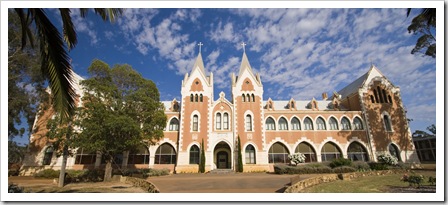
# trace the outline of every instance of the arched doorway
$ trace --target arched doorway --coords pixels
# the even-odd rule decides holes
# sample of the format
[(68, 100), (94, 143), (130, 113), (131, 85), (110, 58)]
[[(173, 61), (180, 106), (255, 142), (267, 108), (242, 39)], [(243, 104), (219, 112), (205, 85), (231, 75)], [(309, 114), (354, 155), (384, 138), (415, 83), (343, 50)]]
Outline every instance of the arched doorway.
[(216, 166), (217, 169), (231, 169), (232, 165), (232, 158), (230, 146), (225, 142), (220, 142), (215, 146), (214, 151), (214, 162)]

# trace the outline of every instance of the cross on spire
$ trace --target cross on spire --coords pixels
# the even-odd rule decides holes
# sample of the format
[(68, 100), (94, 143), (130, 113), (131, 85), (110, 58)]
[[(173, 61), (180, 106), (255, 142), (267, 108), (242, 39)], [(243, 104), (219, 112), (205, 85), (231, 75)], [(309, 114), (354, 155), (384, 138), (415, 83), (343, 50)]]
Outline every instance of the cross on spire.
[(243, 42), (241, 44), (243, 47), (243, 51), (245, 54), (245, 45), (248, 45)]
[(203, 45), (200, 41), (199, 44), (197, 44), (199, 47), (199, 53), (201, 53), (201, 46)]

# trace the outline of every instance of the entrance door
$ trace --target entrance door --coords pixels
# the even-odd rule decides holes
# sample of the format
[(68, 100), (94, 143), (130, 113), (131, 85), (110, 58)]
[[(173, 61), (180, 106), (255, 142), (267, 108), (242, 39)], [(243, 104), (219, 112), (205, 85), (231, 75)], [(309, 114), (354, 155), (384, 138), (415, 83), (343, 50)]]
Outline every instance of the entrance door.
[(218, 160), (217, 167), (219, 169), (225, 169), (229, 168), (228, 165), (228, 156), (227, 152), (223, 151), (221, 151), (217, 153), (217, 162)]

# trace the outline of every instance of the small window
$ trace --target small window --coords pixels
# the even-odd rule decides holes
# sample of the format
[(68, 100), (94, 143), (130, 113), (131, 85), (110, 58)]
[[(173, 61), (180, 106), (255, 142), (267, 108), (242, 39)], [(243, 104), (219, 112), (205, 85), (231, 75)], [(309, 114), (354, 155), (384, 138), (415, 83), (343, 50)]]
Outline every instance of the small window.
[(383, 120), (384, 118), (384, 123), (386, 131), (392, 131), (391, 124), (390, 120), (388, 115), (384, 115)]
[(203, 102), (203, 96), (204, 95), (200, 94), (200, 102)]
[(266, 124), (265, 127), (266, 125), (266, 130), (275, 130), (275, 124), (274, 120), (270, 117), (269, 116), (266, 120)]
[(292, 126), (292, 130), (299, 130), (301, 129), (300, 125), (300, 121), (295, 117), (293, 119), (292, 117), (291, 124)]
[(307, 130), (313, 130), (313, 124), (310, 118), (306, 117), (308, 118), (305, 118), (304, 123), (304, 129)]
[(318, 130), (326, 130), (325, 121), (320, 117), (318, 117), (316, 121), (317, 129)]
[(190, 155), (189, 164), (199, 164), (199, 160), (200, 154), (199, 147), (197, 145), (193, 145), (190, 149), (190, 153), (189, 153)]
[(354, 126), (354, 129), (357, 130), (363, 130), (363, 126), (361, 120), (357, 117), (355, 117), (353, 122)]
[(288, 124), (285, 118), (281, 117), (279, 120), (279, 130), (288, 130)]
[(246, 131), (252, 131), (252, 119), (251, 115), (246, 115)]
[(198, 131), (198, 115), (194, 115), (193, 118), (193, 131)]
[(221, 113), (217, 113), (216, 116), (216, 128), (217, 130), (221, 130)]
[(229, 118), (228, 113), (224, 113), (223, 118), (223, 128), (224, 130), (228, 130), (229, 128)]
[(246, 100), (245, 99), (245, 95), (243, 93), (242, 97), (242, 101), (245, 102)]
[(198, 102), (198, 94), (195, 94), (195, 102)]
[(247, 102), (251, 102), (250, 96), (251, 95), (247, 94)]
[(337, 120), (333, 117), (331, 117), (329, 121), (330, 129), (331, 130), (338, 130), (338, 124)]
[(194, 100), (193, 94), (191, 94), (190, 97), (190, 102), (193, 102)]
[(43, 165), (50, 165), (54, 151), (53, 147), (51, 146), (49, 146), (45, 151), (43, 161)]
[(350, 121), (345, 117), (343, 117), (341, 121), (342, 130), (351, 130)]
[(256, 164), (255, 149), (252, 145), (248, 145), (246, 148), (245, 153), (245, 163), (248, 164)]
[(250, 95), (252, 96), (252, 102), (255, 102), (255, 98), (254, 94)]
[(178, 131), (179, 129), (179, 122), (176, 118), (172, 118), (170, 121), (169, 127), (169, 131)]

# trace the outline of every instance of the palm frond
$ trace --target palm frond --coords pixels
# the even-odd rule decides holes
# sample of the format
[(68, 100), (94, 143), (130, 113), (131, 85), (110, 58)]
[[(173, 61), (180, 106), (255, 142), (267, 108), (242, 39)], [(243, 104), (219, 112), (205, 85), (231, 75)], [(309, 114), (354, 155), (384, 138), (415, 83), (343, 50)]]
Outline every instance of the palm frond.
[(21, 41), (22, 45), (21, 49), (24, 49), (26, 45), (27, 41), (27, 37), (29, 41), (32, 48), (34, 48), (34, 41), (31, 29), (30, 28), (30, 22), (31, 24), (29, 17), (29, 10), (27, 17), (25, 17), (25, 13), (23, 8), (16, 8), (15, 10), (19, 17), (21, 25), (22, 30), (22, 37)]
[(69, 50), (75, 47), (77, 43), (77, 35), (75, 29), (75, 28), (71, 19), (70, 13), (71, 13), (70, 9), (66, 8), (59, 8), (60, 12), (63, 23), (63, 35), (64, 39), (68, 46), (68, 48)]
[(101, 17), (104, 21), (109, 20), (110, 22), (114, 22), (116, 18), (117, 17), (123, 14), (123, 9), (113, 8), (95, 8), (94, 10), (96, 14), (100, 15)]

